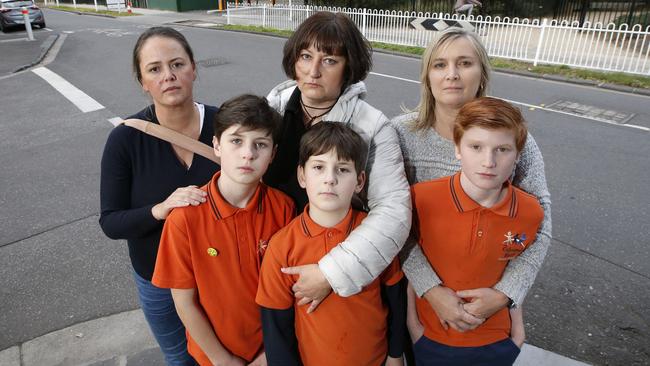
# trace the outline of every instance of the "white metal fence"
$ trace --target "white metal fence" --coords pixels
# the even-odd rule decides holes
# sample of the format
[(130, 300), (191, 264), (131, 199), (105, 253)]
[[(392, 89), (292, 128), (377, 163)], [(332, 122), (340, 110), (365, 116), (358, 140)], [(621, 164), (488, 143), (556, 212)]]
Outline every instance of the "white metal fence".
[(401, 45), (425, 47), (433, 38), (437, 32), (425, 30), (418, 30), (408, 25), (413, 18), (424, 18), (462, 20), (469, 22), (483, 41), (490, 56), (526, 61), (535, 63), (565, 65), (575, 67), (607, 71), (613, 71), (645, 75), (650, 75), (650, 26), (643, 29), (641, 25), (628, 26), (626, 23), (619, 26), (611, 23), (607, 25), (586, 23), (580, 28), (578, 21), (571, 23), (544, 19), (544, 21), (514, 18), (468, 17), (446, 14), (436, 14), (378, 10), (303, 6), (241, 6), (236, 8), (230, 3), (227, 12), (228, 24), (254, 25), (280, 29), (293, 30), (310, 15), (318, 11), (328, 11), (344, 13), (350, 17), (369, 41)]

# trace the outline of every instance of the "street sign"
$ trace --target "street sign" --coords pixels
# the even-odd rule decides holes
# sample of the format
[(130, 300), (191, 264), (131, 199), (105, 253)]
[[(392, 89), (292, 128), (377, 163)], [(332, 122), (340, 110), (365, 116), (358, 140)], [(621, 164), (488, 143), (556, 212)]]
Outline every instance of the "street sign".
[(126, 8), (125, 4), (125, 0), (106, 0), (106, 2), (108, 10), (111, 10), (120, 12)]
[(474, 27), (468, 20), (452, 19), (428, 18), (420, 17), (415, 18), (409, 18), (409, 27), (413, 29), (420, 30), (442, 31), (448, 28), (452, 27), (456, 27), (463, 28), (470, 31), (474, 31)]

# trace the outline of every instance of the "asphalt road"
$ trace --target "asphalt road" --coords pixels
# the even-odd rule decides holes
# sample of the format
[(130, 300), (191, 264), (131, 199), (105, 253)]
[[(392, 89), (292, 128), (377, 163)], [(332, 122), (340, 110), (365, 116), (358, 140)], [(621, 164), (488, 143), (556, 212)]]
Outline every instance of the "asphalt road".
[[(138, 34), (149, 25), (159, 23), (161, 18), (143, 17), (116, 19), (76, 15), (45, 10), (49, 28), (67, 37), (49, 68), (106, 107), (98, 111), (83, 113), (32, 71), (0, 79), (0, 207), (0, 349), (79, 322), (137, 307), (125, 242), (107, 240), (98, 227), (99, 197), (99, 162), (105, 140), (112, 126), (107, 119), (117, 116), (125, 117), (150, 103), (134, 80), (130, 65), (131, 51)], [(490, 94), (520, 103), (531, 130), (543, 152), (553, 204), (554, 239), (548, 257), (525, 304), (528, 343), (593, 364), (630, 365), (650, 365), (650, 214), (650, 199), (645, 192), (650, 185), (650, 133), (640, 129), (604, 123), (529, 106), (548, 106), (561, 100), (629, 114), (628, 124), (650, 127), (649, 98), (617, 92), (495, 73)], [(176, 26), (190, 40), (200, 65), (194, 99), (216, 106), (231, 96), (246, 92), (264, 94), (284, 78), (280, 65), (283, 38)], [(368, 101), (391, 117), (417, 103), (419, 60), (376, 52), (374, 73), (368, 77)]]

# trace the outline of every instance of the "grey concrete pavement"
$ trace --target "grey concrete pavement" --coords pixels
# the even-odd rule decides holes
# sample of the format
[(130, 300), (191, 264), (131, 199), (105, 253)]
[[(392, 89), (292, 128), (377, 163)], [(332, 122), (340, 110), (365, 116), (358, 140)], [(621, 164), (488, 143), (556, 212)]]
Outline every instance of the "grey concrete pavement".
[[(37, 338), (0, 352), (0, 366), (57, 366), (66, 365), (111, 366), (163, 365), (163, 357), (149, 331), (141, 311), (133, 310), (78, 324)], [(587, 364), (577, 361), (525, 344), (514, 366), (586, 366)]]
[(15, 29), (17, 30), (11, 30), (6, 33), (0, 32), (0, 53), (2, 57), (0, 64), (0, 77), (4, 76), (31, 66), (39, 62), (53, 43), (57, 36), (49, 31), (41, 29), (33, 29), (34, 40), (30, 41), (27, 37), (25, 30)]

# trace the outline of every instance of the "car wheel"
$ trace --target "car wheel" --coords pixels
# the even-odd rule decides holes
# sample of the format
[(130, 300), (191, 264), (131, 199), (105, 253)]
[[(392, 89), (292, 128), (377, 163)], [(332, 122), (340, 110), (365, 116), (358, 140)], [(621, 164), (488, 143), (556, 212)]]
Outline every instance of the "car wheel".
[(6, 32), (6, 28), (2, 21), (0, 19), (0, 31), (4, 32), (2, 33)]
[(42, 29), (46, 27), (46, 26), (45, 22), (41, 22), (43, 23), (39, 23), (38, 26), (41, 30)]

